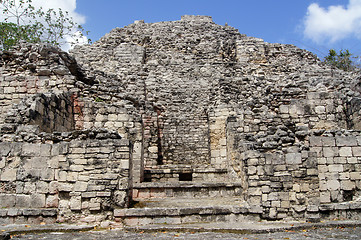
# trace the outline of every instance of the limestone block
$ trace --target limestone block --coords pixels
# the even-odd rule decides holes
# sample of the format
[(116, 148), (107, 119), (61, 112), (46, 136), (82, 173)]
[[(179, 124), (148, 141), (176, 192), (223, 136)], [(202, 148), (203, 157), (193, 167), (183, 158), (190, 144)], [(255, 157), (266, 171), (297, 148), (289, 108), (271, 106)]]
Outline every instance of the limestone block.
[(298, 110), (299, 110), (298, 106), (293, 104), (294, 105), (290, 105), (289, 108), (289, 113), (292, 117), (296, 117), (298, 114)]
[(59, 205), (59, 200), (58, 195), (49, 195), (46, 199), (46, 206), (44, 207), (49, 208), (57, 208)]
[(81, 202), (81, 196), (74, 196), (76, 197), (71, 197), (70, 202), (69, 200), (70, 205), (70, 209), (73, 210), (81, 210), (82, 207)]
[(253, 175), (257, 173), (257, 167), (255, 166), (249, 166), (247, 171), (248, 173), (248, 175)]
[(128, 159), (126, 160), (121, 160), (121, 168), (124, 169), (129, 169), (129, 160)]
[(33, 208), (44, 208), (46, 204), (46, 201), (45, 194), (32, 194), (30, 200), (30, 206)]
[(341, 147), (339, 150), (339, 155), (342, 157), (352, 157), (352, 148), (350, 147)]
[(100, 192), (96, 192), (96, 196), (99, 197), (110, 197), (111, 196), (111, 192), (109, 191), (98, 191)]
[(226, 157), (227, 155), (227, 149), (226, 148), (222, 148), (221, 150), (220, 148), (220, 156), (222, 157)]
[(313, 136), (309, 138), (310, 143), (310, 147), (321, 147), (323, 145), (322, 141), (322, 137), (314, 136)]
[[(58, 144), (54, 144), (52, 145), (51, 154), (53, 156), (64, 155), (68, 153), (69, 151), (69, 143), (56, 143)], [(72, 145), (73, 144), (77, 142), (81, 142), (79, 141), (72, 141)]]
[(58, 171), (58, 174), (56, 180), (63, 182), (65, 182), (67, 179), (67, 172), (65, 171)]
[(100, 203), (96, 202), (90, 202), (89, 205), (89, 210), (93, 211), (100, 210), (101, 206)]
[[(66, 180), (69, 182), (76, 182), (78, 179), (78, 174), (80, 173), (76, 172), (67, 172), (67, 176)], [(80, 166), (82, 166), (81, 164)]]
[(336, 146), (340, 147), (347, 146), (357, 146), (357, 141), (356, 137), (352, 136), (347, 136), (345, 137), (336, 137)]
[(341, 183), (341, 189), (344, 190), (351, 190), (355, 189), (355, 183), (354, 181), (346, 180), (342, 180)]
[(289, 165), (297, 164), (301, 164), (302, 162), (302, 157), (301, 153), (287, 153), (285, 156), (286, 164), (291, 164)]
[(49, 181), (53, 181), (55, 178), (55, 173), (54, 169), (50, 169), (46, 168), (48, 169), (42, 169), (38, 170), (40, 171), (40, 179), (42, 180)]
[(262, 189), (258, 187), (256, 188), (252, 188), (254, 187), (248, 189), (248, 194), (251, 196), (262, 196)]
[(343, 172), (343, 165), (339, 164), (337, 165), (330, 165), (328, 166), (329, 170), (329, 172)]
[(22, 146), (22, 155), (25, 156), (40, 156), (40, 146), (41, 146), (40, 144), (36, 144), (24, 143)]
[(58, 183), (58, 190), (60, 191), (69, 192), (73, 191), (73, 184), (67, 183)]
[(323, 157), (322, 154), (323, 154), (322, 152), (323, 148), (321, 147), (311, 147), (310, 150), (311, 153), (315, 153), (317, 158)]
[(16, 196), (16, 202), (15, 206), (18, 208), (28, 208), (32, 207), (31, 204), (31, 200), (32, 196), (30, 195), (19, 194), (17, 195)]
[(281, 208), (288, 209), (290, 208), (290, 204), (291, 205), (289, 200), (283, 200), (285, 201), (281, 201)]
[(341, 186), (340, 182), (337, 180), (331, 180), (327, 181), (327, 189), (330, 190), (339, 190)]
[(356, 139), (359, 146), (361, 146), (361, 136), (356, 136)]
[(330, 165), (334, 163), (335, 164), (343, 164), (347, 163), (347, 159), (348, 159), (350, 158), (342, 157), (334, 157), (332, 163), (331, 161), (327, 163), (329, 164), (330, 164)]
[(85, 192), (87, 190), (88, 184), (87, 182), (77, 181), (76, 183), (75, 181), (74, 187), (74, 191), (79, 192)]
[(307, 169), (307, 175), (310, 176), (317, 176), (318, 174), (318, 173), (317, 169)]
[(351, 172), (350, 175), (350, 179), (353, 180), (361, 180), (361, 172)]
[(320, 191), (320, 203), (330, 203), (331, 201), (331, 199), (330, 192), (326, 192), (322, 191), (321, 193)]
[(321, 180), (319, 183), (319, 189), (320, 191), (324, 191), (328, 190), (328, 188), (327, 184), (328, 184), (326, 180)]
[(47, 162), (48, 169), (49, 168), (55, 169), (59, 168), (59, 163), (60, 159), (64, 157), (65, 159), (65, 156), (53, 156), (55, 157), (50, 157)]
[(158, 151), (158, 147), (156, 146), (152, 146), (148, 148), (148, 151), (152, 153), (157, 153)]
[(36, 192), (39, 193), (43, 193), (45, 194), (49, 192), (49, 185), (48, 183), (43, 181), (39, 181), (38, 183), (37, 181), (36, 188)]
[(15, 87), (4, 87), (4, 94), (11, 94), (15, 92)]
[(105, 189), (105, 186), (103, 185), (95, 185), (89, 184), (87, 190), (88, 191), (101, 191)]
[(277, 213), (278, 213), (276, 208), (270, 208), (269, 213), (269, 218), (271, 218), (272, 219), (277, 217)]
[(282, 114), (288, 114), (289, 112), (289, 106), (287, 105), (280, 105), (279, 108), (279, 112)]
[(41, 144), (40, 147), (40, 156), (49, 157), (51, 152), (51, 148), (53, 146), (49, 144)]
[(321, 139), (322, 141), (322, 145), (326, 147), (331, 147), (336, 146), (335, 142), (335, 138), (333, 137), (323, 137)]
[(1, 172), (0, 173), (0, 180), (3, 181), (15, 181), (17, 178), (17, 169), (6, 168)]
[(58, 183), (57, 181), (53, 181), (49, 183), (49, 192), (50, 194), (54, 194), (58, 192)]
[[(84, 170), (84, 166), (83, 165), (79, 165), (75, 164), (74, 165), (70, 165), (70, 170), (76, 172), (80, 172)], [(73, 174), (74, 176), (76, 175), (77, 177), (77, 173), (70, 173)], [(77, 179), (75, 178), (74, 178), (75, 180)]]
[(262, 194), (262, 203), (266, 202), (268, 200), (267, 196), (268, 198), (268, 194)]
[(361, 157), (361, 147), (352, 147), (352, 152), (354, 157)]
[(16, 201), (16, 195), (14, 194), (0, 194), (0, 208), (8, 208), (15, 207)]
[(325, 173), (329, 171), (329, 169), (327, 165), (318, 165), (318, 172), (321, 173)]
[(248, 166), (257, 166), (259, 163), (258, 159), (254, 158), (249, 159), (247, 160)]
[[(320, 158), (317, 158), (318, 164), (325, 165), (327, 162), (327, 158), (322, 158), (324, 157)], [(333, 159), (331, 158), (330, 158), (331, 160)]]
[(302, 183), (301, 185), (300, 183), (301, 191), (302, 192), (309, 192), (310, 190), (310, 185), (307, 183)]
[(87, 173), (79, 173), (78, 178), (79, 181), (89, 181), (90, 177)]
[(0, 157), (5, 156), (7, 156), (10, 152), (12, 149), (14, 145), (10, 143), (6, 142), (1, 142), (0, 145)]
[(357, 164), (358, 163), (358, 159), (355, 157), (348, 157), (347, 159), (347, 163), (350, 164)]
[(271, 206), (276, 208), (280, 208), (281, 206), (281, 201), (277, 200), (275, 201), (271, 201)]
[(96, 192), (82, 192), (81, 195), (83, 198), (92, 198), (96, 197)]
[(310, 212), (318, 212), (319, 211), (319, 207), (316, 205), (308, 205), (307, 207), (307, 211)]
[(8, 208), (7, 215), (10, 216), (19, 216), (17, 215), (21, 214), (21, 210), (19, 209), (14, 208), (10, 208), (9, 210)]
[(70, 148), (71, 155), (72, 154), (84, 154), (85, 152), (85, 148), (82, 148), (77, 147), (73, 148)]
[(350, 178), (350, 173), (348, 172), (343, 172), (339, 174), (339, 179), (342, 180), (349, 180)]
[(315, 109), (316, 114), (322, 114), (326, 113), (326, 109), (325, 106), (316, 106)]
[(323, 156), (327, 158), (329, 157), (333, 157), (338, 156), (338, 148), (336, 147), (324, 147), (323, 150)]

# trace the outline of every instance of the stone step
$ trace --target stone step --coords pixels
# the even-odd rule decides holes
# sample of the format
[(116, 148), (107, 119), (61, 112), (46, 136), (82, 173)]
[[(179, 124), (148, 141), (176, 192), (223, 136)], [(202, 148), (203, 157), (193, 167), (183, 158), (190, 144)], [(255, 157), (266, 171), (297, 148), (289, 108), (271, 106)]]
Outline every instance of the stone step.
[(212, 201), (199, 200), (197, 206), (179, 206), (157, 207), (130, 208), (128, 209), (114, 209), (114, 216), (116, 221), (121, 221), (128, 226), (141, 226), (155, 224), (178, 224), (202, 222), (237, 222), (246, 220), (252, 220), (256, 221), (260, 219), (260, 214), (262, 214), (262, 208), (258, 206), (250, 206), (244, 202), (241, 204), (236, 202), (232, 205), (221, 205), (219, 199), (217, 205), (212, 206), (207, 204), (201, 204), (205, 202), (210, 204)]
[(58, 209), (56, 208), (4, 208), (0, 209), (0, 224), (26, 223), (30, 223), (39, 224), (42, 222), (49, 223), (55, 223), (58, 215)]
[(126, 225), (131, 226), (155, 224), (174, 224), (198, 222), (203, 222), (222, 221), (226, 222), (231, 221), (240, 221), (247, 215), (252, 215), (252, 217), (258, 219), (263, 210), (259, 207), (252, 207), (243, 200), (242, 193), (242, 184), (235, 182), (201, 182), (183, 181), (181, 182), (149, 182), (137, 183), (133, 185), (133, 207), (126, 209), (118, 209), (114, 210), (114, 216), (117, 221), (123, 221)]
[(157, 183), (145, 182), (143, 183), (138, 183), (133, 185), (132, 198), (135, 201), (142, 201), (147, 199), (151, 199), (178, 198), (201, 198), (224, 197), (237, 197), (241, 196), (242, 192), (242, 183), (209, 182), (179, 182)]
[(189, 198), (184, 197), (180, 198), (176, 198), (154, 199), (148, 199), (138, 202), (132, 207), (137, 208), (153, 208), (166, 207), (170, 208), (189, 207), (196, 207), (201, 206), (205, 207), (226, 206), (241, 206), (245, 205), (245, 201), (240, 197), (229, 197), (199, 198)]

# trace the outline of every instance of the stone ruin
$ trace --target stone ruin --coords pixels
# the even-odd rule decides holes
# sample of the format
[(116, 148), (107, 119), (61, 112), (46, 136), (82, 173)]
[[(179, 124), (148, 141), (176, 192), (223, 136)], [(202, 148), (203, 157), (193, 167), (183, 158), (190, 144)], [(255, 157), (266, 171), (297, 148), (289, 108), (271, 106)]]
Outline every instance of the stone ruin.
[(137, 22), (123, 28), (116, 28), (92, 45), (78, 46), (68, 54), (56, 48), (44, 45), (24, 43), (0, 54), (0, 223), (78, 222), (89, 223), (110, 222), (129, 225), (142, 225), (160, 223), (182, 223), (202, 221), (286, 220), (297, 219), (312, 221), (335, 218), (358, 219), (361, 208), (361, 169), (360, 72), (345, 72), (326, 65), (311, 53), (291, 45), (267, 43), (259, 39), (240, 34), (234, 27), (217, 25), (208, 16), (183, 16), (179, 21), (152, 23)]

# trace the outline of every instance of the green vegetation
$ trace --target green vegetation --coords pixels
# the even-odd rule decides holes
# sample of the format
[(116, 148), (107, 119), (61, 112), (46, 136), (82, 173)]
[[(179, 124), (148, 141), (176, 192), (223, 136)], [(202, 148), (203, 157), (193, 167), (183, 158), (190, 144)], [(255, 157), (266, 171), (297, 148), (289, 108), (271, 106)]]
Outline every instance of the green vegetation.
[(325, 57), (324, 62), (327, 64), (343, 70), (346, 71), (351, 71), (356, 69), (357, 65), (353, 60), (352, 62), (352, 58), (354, 58), (355, 59), (359, 57), (353, 57), (351, 53), (350, 54), (349, 50), (340, 50), (338, 54), (334, 49), (330, 49), (332, 50), (329, 50), (329, 54)]
[(79, 39), (84, 36), (84, 30), (82, 26), (75, 23), (73, 19), (69, 16), (68, 12), (59, 8), (58, 10), (50, 9), (46, 11), (41, 8), (35, 9), (32, 4), (32, 0), (0, 0), (0, 11), (5, 18), (0, 23), (0, 50), (8, 49), (22, 41), (38, 43), (39, 42), (48, 43), (56, 46), (60, 46), (68, 41), (64, 39), (72, 39), (75, 45)]

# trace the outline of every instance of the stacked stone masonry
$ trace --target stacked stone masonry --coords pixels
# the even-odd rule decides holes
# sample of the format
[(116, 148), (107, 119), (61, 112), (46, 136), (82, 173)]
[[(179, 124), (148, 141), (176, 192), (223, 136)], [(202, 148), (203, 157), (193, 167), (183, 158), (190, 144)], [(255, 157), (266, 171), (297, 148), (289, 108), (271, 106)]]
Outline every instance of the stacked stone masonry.
[[(98, 222), (126, 216), (125, 211), (141, 193), (151, 192), (157, 184), (172, 184), (158, 191), (177, 192), (176, 198), (195, 190), (185, 190), (178, 182), (194, 182), (194, 188), (210, 193), (209, 183), (221, 184), (218, 189), (238, 189), (231, 195), (246, 204), (247, 212), (258, 215), (263, 219), (284, 219), (357, 218), (361, 200), (360, 183), (361, 175), (360, 72), (345, 72), (323, 64), (311, 53), (291, 45), (267, 43), (259, 39), (240, 34), (236, 28), (214, 24), (209, 16), (183, 16), (180, 21), (153, 23), (136, 22), (123, 28), (116, 28), (92, 45), (78, 46), (69, 53), (49, 46), (23, 43), (11, 50), (0, 52), (0, 208), (0, 222), (53, 221), (73, 221)], [(218, 194), (213, 188), (212, 198)]]

